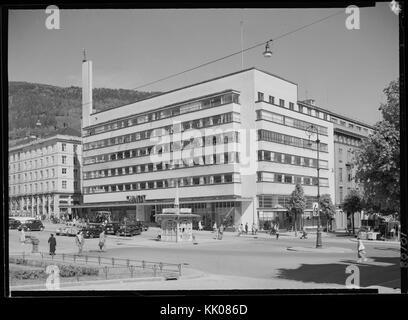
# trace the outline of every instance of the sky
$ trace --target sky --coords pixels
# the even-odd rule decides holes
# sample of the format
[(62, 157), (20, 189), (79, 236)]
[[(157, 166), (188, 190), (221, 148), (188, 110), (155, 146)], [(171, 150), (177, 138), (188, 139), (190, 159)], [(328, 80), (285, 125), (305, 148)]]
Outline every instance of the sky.
[[(337, 12), (342, 9), (203, 9), (67, 10), (60, 10), (60, 30), (48, 30), (44, 24), (48, 15), (45, 10), (12, 10), (9, 15), (8, 76), (10, 81), (24, 81), (55, 85), (64, 87), (81, 86), (81, 73), (82, 49), (86, 48), (87, 58), (93, 61), (93, 75), (94, 87), (131, 89), (241, 50), (241, 21), (243, 21), (242, 35), (244, 48), (272, 39)], [(387, 3), (377, 3), (375, 7), (360, 8), (360, 30), (348, 30), (344, 24), (348, 16), (345, 12), (272, 42), (273, 57), (269, 58), (262, 57), (263, 46), (245, 52), (243, 56), (244, 68), (255, 67), (274, 74), (298, 84), (298, 99), (315, 99), (317, 105), (332, 111), (373, 125), (381, 116), (378, 107), (386, 100), (382, 90), (399, 75), (399, 41), (398, 16), (391, 11)], [(241, 54), (138, 90), (144, 91), (166, 91), (241, 70), (242, 66)]]

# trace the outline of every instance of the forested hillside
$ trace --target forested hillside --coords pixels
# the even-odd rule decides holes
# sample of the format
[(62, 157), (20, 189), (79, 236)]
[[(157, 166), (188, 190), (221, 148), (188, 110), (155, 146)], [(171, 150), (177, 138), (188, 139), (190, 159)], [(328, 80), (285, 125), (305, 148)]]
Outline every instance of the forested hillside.
[[(43, 84), (23, 82), (9, 82), (9, 140), (18, 139), (33, 134), (47, 135), (54, 130), (66, 126), (80, 131), (81, 103), (81, 87), (61, 87)], [(126, 104), (140, 100), (159, 93), (157, 92), (144, 92), (122, 89), (94, 88), (93, 95), (94, 108), (99, 111), (103, 109)], [(39, 119), (42, 127), (36, 129), (36, 124)]]

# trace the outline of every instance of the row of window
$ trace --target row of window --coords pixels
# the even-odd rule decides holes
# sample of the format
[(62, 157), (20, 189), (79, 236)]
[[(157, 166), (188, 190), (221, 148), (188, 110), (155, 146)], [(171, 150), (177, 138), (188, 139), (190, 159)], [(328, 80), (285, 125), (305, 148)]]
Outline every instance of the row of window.
[(337, 119), (338, 118), (331, 117), (331, 122), (338, 124), (342, 125), (340, 126), (349, 127), (347, 128), (358, 132), (362, 132), (362, 131), (366, 134), (372, 133), (372, 130), (367, 129), (369, 128), (362, 127), (358, 125), (349, 122), (348, 124), (346, 121)]
[[(13, 165), (14, 166), (10, 167), (10, 172), (14, 172), (25, 171), (44, 167), (48, 167), (51, 165), (57, 164), (57, 162), (55, 162), (55, 156), (51, 156), (51, 157), (42, 158), (38, 160), (36, 159), (37, 160), (24, 161), (24, 163), (13, 164)], [(61, 163), (63, 164), (67, 164), (68, 162), (67, 158), (68, 159), (66, 155), (62, 155), (61, 158)], [(76, 165), (77, 163), (77, 159), (75, 155), (73, 158), (73, 164)]]
[[(56, 176), (54, 168), (49, 170), (49, 169), (32, 172), (21, 174), (14, 175), (10, 175), (10, 183), (17, 183), (29, 181), (34, 181), (34, 180), (51, 178)], [(66, 176), (68, 168), (61, 168), (61, 173)], [(74, 169), (73, 171), (74, 175), (75, 178), (79, 178), (78, 173), (78, 169)]]
[[(263, 103), (265, 97), (263, 92), (258, 92), (258, 100), (256, 101), (262, 101)], [(269, 103), (275, 105), (275, 97), (270, 95), (269, 96)], [(283, 99), (279, 99), (279, 105), (277, 106), (284, 107), (285, 107), (285, 100)], [(289, 102), (288, 108), (291, 110), (294, 110), (294, 104), (293, 102)]]
[[(25, 184), (24, 187), (19, 185), (18, 188), (15, 186), (12, 187), (14, 188), (9, 190), (14, 192), (11, 194), (19, 194), (23, 192), (26, 194), (28, 193), (39, 192), (55, 191), (56, 189), (56, 182), (52, 180), (51, 184), (48, 182), (42, 183), (28, 184), (30, 185)], [(63, 189), (67, 189), (67, 181), (62, 179), (61, 184), (61, 188)], [(74, 180), (73, 186), (74, 184), (74, 189), (78, 189), (78, 182)]]
[[(258, 197), (259, 207), (262, 208), (274, 208), (278, 207), (285, 208), (290, 204), (291, 199), (291, 195), (282, 195), (275, 194), (271, 195), (259, 195)], [(317, 198), (314, 196), (305, 196), (306, 202), (306, 208), (310, 210), (313, 206), (313, 202), (317, 202)]]
[(227, 153), (215, 154), (204, 156), (194, 157), (171, 163), (166, 162), (152, 163), (108, 169), (84, 172), (83, 177), (85, 179), (91, 179), (108, 177), (115, 176), (135, 174), (176, 169), (180, 169), (185, 167), (200, 166), (210, 165), (227, 164), (239, 163), (239, 152), (225, 152)]
[[(283, 134), (262, 129), (258, 130), (258, 141), (264, 141), (273, 142), (282, 144), (294, 146), (307, 149), (317, 150), (317, 143), (309, 140)], [(319, 151), (324, 152), (328, 152), (328, 145), (320, 142), (319, 145)]]
[[(261, 171), (257, 173), (257, 182), (267, 182), (282, 183), (291, 184), (312, 185), (317, 185), (318, 181), (317, 177), (303, 176), (286, 173), (278, 173)], [(327, 187), (329, 186), (327, 178), (320, 178), (320, 187)]]
[[(274, 152), (265, 150), (258, 150), (258, 161), (269, 161), (273, 162), (289, 164), (299, 166), (303, 166), (308, 167), (317, 168), (317, 159), (294, 155)], [(319, 160), (319, 168), (328, 169), (328, 161), (324, 160)]]
[[(226, 132), (226, 133), (201, 137), (190, 137), (186, 140), (154, 145), (138, 148), (111, 153), (88, 157), (83, 158), (84, 165), (131, 158), (137, 157), (141, 157), (156, 154), (161, 154), (169, 152), (185, 150), (186, 149), (198, 147), (202, 147), (224, 143), (225, 144), (239, 142), (239, 136), (238, 132)], [(228, 121), (233, 121), (233, 117), (228, 117)]]
[[(353, 181), (353, 177), (351, 171), (352, 170), (347, 170), (347, 182), (351, 182)], [(339, 182), (343, 182), (343, 168), (339, 168)]]
[(343, 135), (335, 134), (334, 137), (334, 141), (337, 142), (344, 144), (346, 144), (357, 147), (360, 147), (362, 143), (363, 142), (359, 139)]
[(83, 188), (84, 194), (99, 193), (116, 192), (140, 190), (171, 188), (176, 187), (176, 180), (178, 180), (179, 187), (196, 186), (212, 185), (217, 184), (236, 183), (240, 183), (240, 177), (239, 173), (229, 173), (227, 174), (211, 175), (201, 176), (197, 176), (173, 179), (164, 179), (147, 181), (130, 183), (126, 184), (114, 184), (98, 186), (86, 187)]
[(84, 131), (84, 136), (88, 136), (123, 128), (172, 117), (178, 116), (178, 115), (210, 108), (216, 107), (227, 104), (234, 103), (239, 104), (239, 94), (231, 92), (229, 93), (221, 94), (208, 98), (179, 105), (164, 108), (159, 111), (150, 112), (142, 115), (135, 116), (131, 118), (112, 122), (89, 129)]
[(240, 122), (240, 113), (231, 112), (229, 113), (221, 114), (213, 116), (190, 121), (186, 121), (175, 125), (170, 125), (163, 127), (141, 131), (134, 133), (92, 142), (84, 144), (84, 151), (88, 150), (126, 143), (157, 137), (173, 134), (174, 133), (183, 132), (190, 129), (200, 129), (232, 122)]
[[(50, 154), (54, 152), (58, 151), (58, 144), (53, 144), (55, 145), (50, 145), (46, 147), (45, 146), (41, 148), (32, 149), (29, 151), (23, 151), (15, 152), (10, 155), (10, 162), (14, 162), (31, 158), (33, 158), (36, 156), (42, 156), (46, 154)], [(61, 143), (61, 151), (64, 152), (68, 151), (67, 143)], [(73, 143), (73, 151), (76, 152), (77, 150), (77, 145)]]
[(280, 124), (281, 124), (299, 129), (304, 130), (305, 130), (312, 125), (318, 129), (319, 134), (328, 135), (328, 128), (323, 126), (318, 125), (308, 122), (285, 116), (283, 115), (268, 111), (264, 110), (257, 110), (257, 120), (265, 120)]

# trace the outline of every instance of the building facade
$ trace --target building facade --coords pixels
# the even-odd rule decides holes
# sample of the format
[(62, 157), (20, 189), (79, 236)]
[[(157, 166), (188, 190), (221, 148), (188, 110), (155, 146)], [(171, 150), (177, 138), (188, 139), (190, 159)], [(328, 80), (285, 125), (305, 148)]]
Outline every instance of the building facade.
[[(317, 143), (307, 135), (306, 130), (312, 124), (319, 130), (320, 142), (319, 146), (320, 194), (328, 193), (335, 200), (334, 126), (329, 114), (314, 108), (303, 108), (298, 102), (296, 84), (266, 72), (252, 68), (178, 89), (130, 104), (97, 112), (92, 108), (92, 61), (83, 61), (83, 103), (82, 126), (83, 150), (83, 205), (73, 207), (82, 214), (91, 216), (101, 210), (110, 211), (116, 220), (125, 217), (154, 222), (154, 215), (173, 203), (176, 192), (180, 192), (180, 207), (191, 207), (194, 213), (201, 214), (204, 225), (208, 227), (215, 222), (230, 225), (258, 223), (262, 227), (265, 221), (275, 220), (283, 227), (291, 221), (285, 208), (296, 183), (302, 184), (307, 200), (306, 219), (313, 220), (312, 207), (317, 195)], [(137, 195), (145, 201), (134, 205), (128, 201)]]
[(67, 128), (47, 138), (37, 139), (27, 143), (23, 142), (9, 148), (9, 215), (28, 216), (46, 218), (67, 216), (71, 215), (72, 209), (65, 206), (81, 203), (81, 174), (82, 142), (78, 132)]
[[(347, 220), (346, 214), (341, 209), (342, 203), (349, 192), (353, 189), (362, 191), (362, 187), (355, 178), (356, 169), (354, 165), (354, 161), (356, 153), (369, 135), (373, 133), (374, 127), (354, 119), (328, 111), (323, 111), (327, 113), (330, 120), (333, 124), (334, 134), (334, 160), (335, 182), (335, 200), (333, 200), (338, 210), (336, 217), (336, 229), (345, 229), (351, 225), (351, 222)], [(315, 105), (314, 100), (309, 100), (297, 102), (305, 108), (317, 108), (323, 110)], [(361, 219), (360, 214), (356, 214), (354, 224), (357, 229), (360, 225)]]

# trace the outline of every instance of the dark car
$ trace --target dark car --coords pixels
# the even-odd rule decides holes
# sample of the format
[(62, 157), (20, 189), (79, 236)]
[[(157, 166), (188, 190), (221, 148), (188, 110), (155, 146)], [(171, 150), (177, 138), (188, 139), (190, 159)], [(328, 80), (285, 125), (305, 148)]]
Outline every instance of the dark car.
[(84, 238), (95, 238), (99, 237), (100, 233), (105, 230), (102, 224), (95, 223), (91, 223), (87, 225), (81, 230), (83, 234)]
[(137, 221), (135, 224), (141, 228), (141, 230), (146, 231), (148, 230), (148, 225), (141, 221)]
[(141, 227), (139, 225), (135, 224), (128, 224), (124, 225), (120, 225), (119, 229), (116, 234), (116, 235), (123, 236), (129, 236), (140, 235), (142, 231)]
[(105, 233), (108, 234), (115, 235), (118, 231), (120, 227), (120, 223), (118, 222), (110, 222), (105, 225)]
[(17, 229), (21, 224), (21, 222), (20, 221), (13, 218), (9, 218), (9, 229)]
[(24, 230), (25, 231), (42, 231), (44, 230), (44, 226), (40, 220), (32, 219), (34, 220), (28, 220), (20, 225), (18, 228), (18, 229), (20, 232), (23, 228)]

